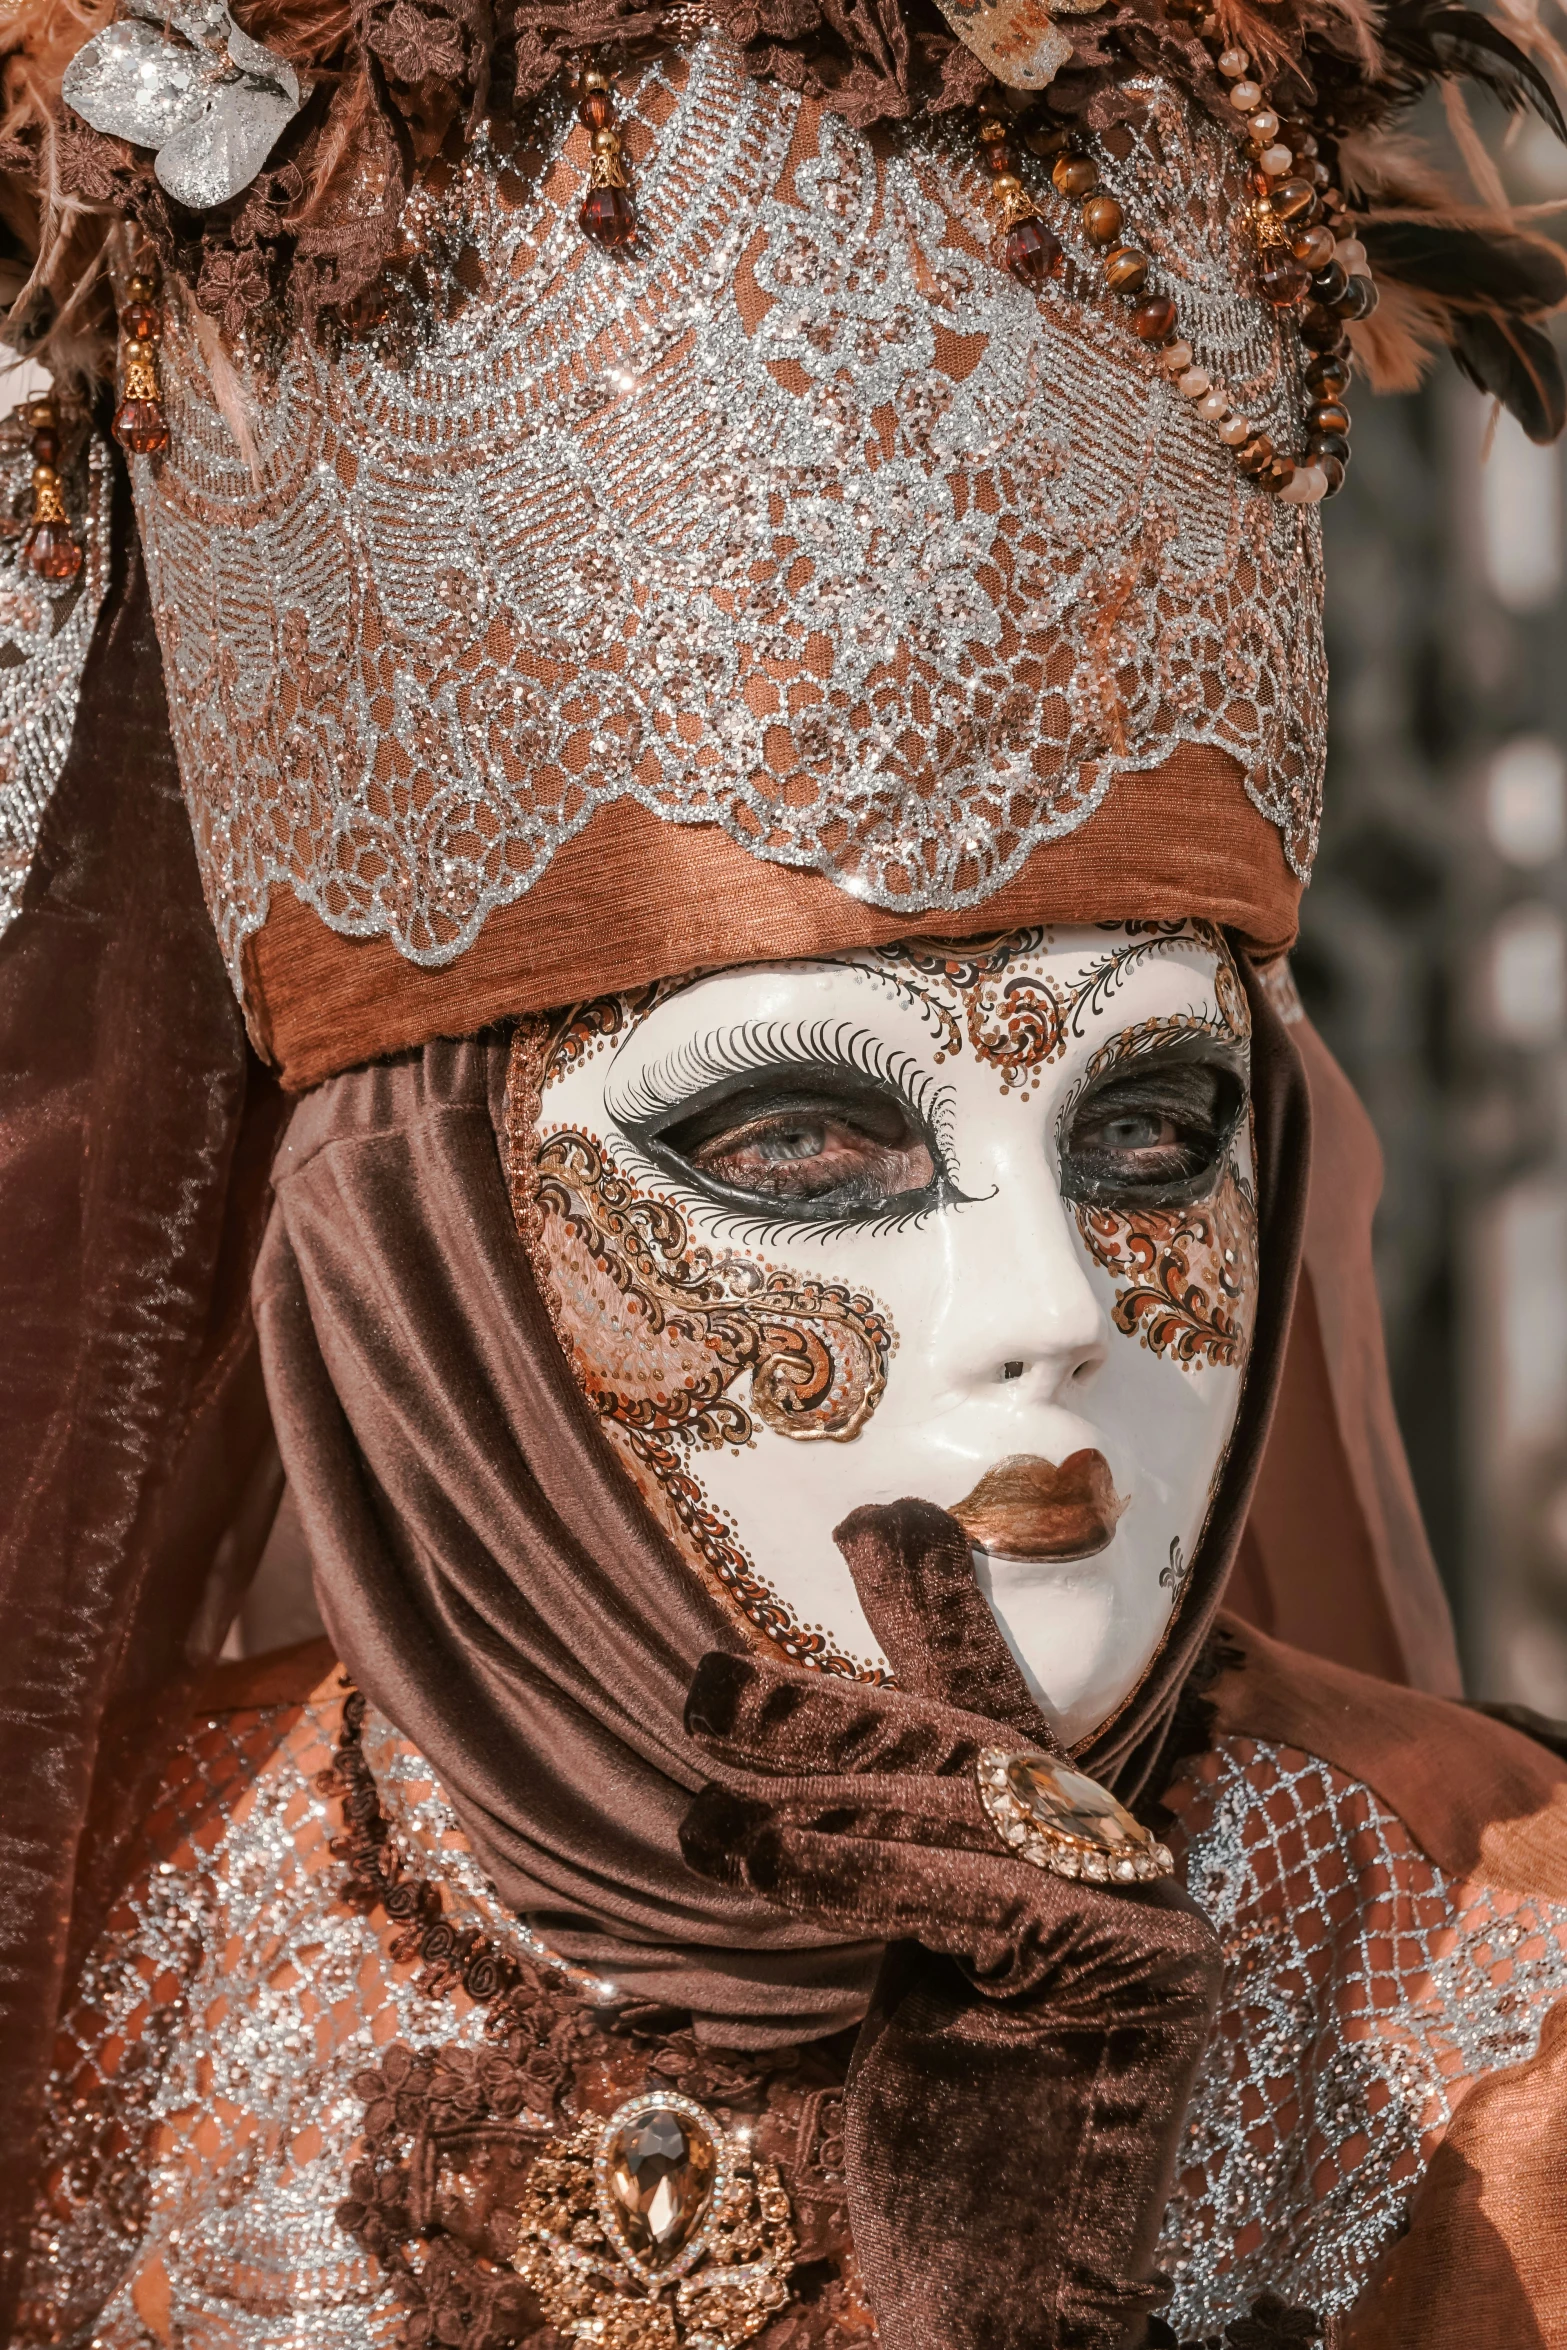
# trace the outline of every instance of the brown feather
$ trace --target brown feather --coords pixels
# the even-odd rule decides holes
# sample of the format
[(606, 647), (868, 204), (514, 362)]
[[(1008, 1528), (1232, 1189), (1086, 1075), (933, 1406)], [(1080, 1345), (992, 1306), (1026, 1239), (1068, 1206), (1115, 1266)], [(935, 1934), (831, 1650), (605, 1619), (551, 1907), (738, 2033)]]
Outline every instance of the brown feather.
[(1450, 338), (1446, 311), (1421, 293), (1392, 281), (1381, 285), (1381, 300), (1371, 317), (1347, 329), (1355, 361), (1377, 393), (1407, 393), (1416, 390), (1423, 381), (1434, 355), (1446, 348)]

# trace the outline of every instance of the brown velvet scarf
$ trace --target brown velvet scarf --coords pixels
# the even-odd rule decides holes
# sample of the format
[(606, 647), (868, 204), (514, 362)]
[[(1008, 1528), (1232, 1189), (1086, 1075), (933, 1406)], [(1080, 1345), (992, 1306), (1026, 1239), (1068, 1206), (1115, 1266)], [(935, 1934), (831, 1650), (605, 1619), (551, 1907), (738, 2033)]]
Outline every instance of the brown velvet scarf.
[[(368, 1695), (431, 1760), (500, 1896), (569, 1955), (609, 1975), (641, 2001), (692, 2013), (699, 2034), (721, 2044), (756, 2046), (825, 2035), (864, 2014), (879, 1947), (836, 1939), (742, 1889), (701, 1878), (682, 1859), (677, 1832), (695, 1794), (715, 1773), (681, 1726), (690, 1677), (705, 1651), (744, 1646), (740, 1629), (698, 1583), (650, 1519), (570, 1377), (514, 1227), (499, 1155), (507, 1045), (493, 1037), (445, 1044), (333, 1079), (299, 1104), (275, 1170), (277, 1207), (252, 1292), (281, 1448), (310, 1540), (323, 1612), (342, 1658)], [(1133, 1791), (1149, 1779), (1180, 1691), (1205, 1640), (1238, 1539), (1268, 1422), (1293, 1289), (1307, 1168), (1306, 1098), (1296, 1053), (1270, 1008), (1252, 989), (1262, 1277), (1254, 1356), (1220, 1493), (1170, 1638), (1131, 1702), (1086, 1752), (1085, 1766)]]

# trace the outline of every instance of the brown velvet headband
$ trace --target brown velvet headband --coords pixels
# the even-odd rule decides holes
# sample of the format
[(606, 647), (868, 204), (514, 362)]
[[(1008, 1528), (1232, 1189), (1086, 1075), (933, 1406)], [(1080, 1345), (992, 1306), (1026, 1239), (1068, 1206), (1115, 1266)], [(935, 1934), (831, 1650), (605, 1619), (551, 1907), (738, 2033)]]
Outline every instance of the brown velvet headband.
[[(704, 2038), (750, 2046), (826, 2035), (863, 2014), (880, 1954), (873, 1945), (838, 1942), (747, 1892), (696, 1876), (679, 1852), (679, 1823), (712, 1770), (681, 1726), (690, 1677), (706, 1650), (742, 1647), (744, 1638), (655, 1528), (573, 1383), (515, 1231), (499, 1156), (507, 1044), (495, 1038), (443, 1044), (332, 1080), (298, 1106), (275, 1171), (277, 1206), (253, 1291), (280, 1444), (316, 1561), (318, 1595), (340, 1655), (368, 1695), (431, 1760), (500, 1896), (567, 1954), (613, 1978), (638, 2000), (692, 2013)], [(1087, 1750), (1086, 1766), (1130, 1789), (1144, 1784), (1222, 1592), (1266, 1430), (1293, 1290), (1307, 1161), (1304, 1089), (1294, 1046), (1253, 987), (1255, 1096), (1263, 1282), (1252, 1368), (1218, 1500), (1170, 1639), (1133, 1700)]]

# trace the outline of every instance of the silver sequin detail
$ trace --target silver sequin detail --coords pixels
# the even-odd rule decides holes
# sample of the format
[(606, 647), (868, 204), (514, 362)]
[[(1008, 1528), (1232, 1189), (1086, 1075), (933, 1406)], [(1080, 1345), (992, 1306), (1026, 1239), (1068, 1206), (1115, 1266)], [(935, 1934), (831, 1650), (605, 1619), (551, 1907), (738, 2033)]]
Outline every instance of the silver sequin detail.
[[(282, 884), (346, 936), (385, 935), (407, 959), (438, 967), (471, 944), (489, 912), (521, 897), (600, 805), (630, 798), (669, 822), (712, 823), (758, 857), (824, 874), (872, 904), (925, 915), (974, 905), (1097, 809), (1119, 773), (1156, 764), (1182, 741), (1229, 749), (1302, 876), (1314, 850), (1325, 727), (1316, 516), (1256, 491), (1127, 329), (1071, 208), (1039, 181), (1071, 266), (1037, 297), (1000, 270), (972, 126), (909, 128), (889, 156), (828, 113), (816, 121), (716, 37), (643, 77), (623, 108), (650, 128), (634, 191), (644, 234), (631, 257), (607, 258), (576, 227), (581, 178), (563, 107), (543, 107), (532, 157), (473, 150), (446, 195), (413, 206), (437, 299), (333, 356), (300, 340), (272, 376), (237, 354), (253, 412), (254, 470), (229, 433), (185, 314), (171, 303), (163, 373), (172, 451), (134, 467), (183, 776), (207, 889), (231, 971)], [(1205, 364), (1284, 449), (1299, 445), (1301, 401), (1286, 333), (1257, 294), (1235, 143), (1155, 82), (1138, 85), (1162, 151), (1103, 164)]]
[(1227, 1966), (1219, 2030), (1198, 2082), (1158, 2262), (1177, 2282), (1169, 2319), (1182, 2337), (1214, 2335), (1266, 2290), (1326, 2316), (1353, 2304), (1373, 2258), (1396, 2232), (1409, 2197), (1466, 2083), (1533, 2057), (1547, 2012), (1567, 1989), (1567, 1907), (1506, 1897), (1480, 1884), (1454, 1884), (1421, 1855), (1398, 1820), (1369, 1790), (1313, 1759), (1267, 1743), (1223, 1741), (1209, 1817), (1190, 1847), (1186, 1881), (1221, 1933)]
[[(390, 2042), (477, 2044), (483, 2016), (416, 1993), (387, 1962), (386, 1936), (335, 1899), (342, 1867), (326, 1851), (336, 1817), (315, 1786), (335, 1723), (310, 1708), (257, 1776), (216, 1724), (163, 1847), (188, 1823), (191, 1842), (133, 1890), (128, 1916), (91, 1957), (48, 2096), (52, 2190), (36, 2224), (20, 2350), (54, 2343), (148, 2350), (132, 2296), (134, 2274), (161, 2262), (169, 2293), (169, 2339), (251, 2350), (372, 2350), (395, 2342), (399, 2312), (369, 2262), (334, 2224), (362, 2127), (353, 2077)], [(1211, 1757), (1188, 1852), (1188, 1881), (1220, 1930), (1228, 1961), (1218, 2036), (1199, 2080), (1159, 2261), (1177, 2280), (1172, 2316), (1181, 2334), (1210, 2334), (1268, 2289), (1326, 2312), (1348, 2306), (1369, 2260), (1388, 2239), (1465, 2082), (1531, 2057), (1547, 2009), (1567, 1988), (1567, 1911), (1445, 1881), (1366, 1787), (1286, 1749), (1225, 1739)], [(544, 1947), (498, 1907), (421, 1758), (371, 1713), (364, 1743), (399, 1841), (446, 1886), (453, 1918), (540, 1956)], [(610, 1988), (578, 1974), (587, 1999)]]
[(0, 684), (0, 935), (16, 916), (47, 806), (69, 751), (87, 655), (107, 586), (110, 551), (110, 465), (105, 446), (95, 438), (90, 445), (86, 510), (80, 528), (85, 561), (75, 580), (62, 586), (39, 579), (21, 559), (27, 518), (31, 510), (31, 457), (25, 442), (0, 451)]
[(68, 105), (99, 132), (156, 150), (155, 177), (178, 202), (197, 210), (227, 202), (250, 183), (301, 104), (298, 78), (290, 64), (243, 33), (222, 0), (125, 0), (126, 16), (84, 44), (66, 67), (61, 90)]
[[(49, 2126), (65, 2176), (36, 2232), (25, 2302), (35, 2313), (17, 2339), (145, 2350), (151, 2339), (132, 2300), (133, 2274), (159, 2262), (168, 2280), (170, 2340), (245, 2350), (375, 2350), (398, 2340), (401, 2312), (371, 2261), (335, 2223), (364, 2119), (352, 2080), (397, 2038), (412, 2046), (483, 2044), (484, 2010), (420, 1995), (386, 1960), (383, 1935), (335, 1899), (343, 1868), (324, 1849), (336, 1819), (312, 1782), (329, 1755), (309, 1714), (210, 1847), (184, 1867), (162, 1866), (134, 1892), (134, 1929), (105, 1943), (89, 1962), (73, 2019), (86, 2077), (68, 2068), (51, 2082)], [(495, 1903), (427, 1770), (372, 1713), (364, 1743), (397, 1835), (424, 1868), (439, 1871), (453, 1918), (536, 1958), (549, 1953)], [(95, 2058), (122, 2033), (127, 2048), (114, 2085), (97, 2076)], [(591, 2000), (598, 1980), (568, 1967)]]

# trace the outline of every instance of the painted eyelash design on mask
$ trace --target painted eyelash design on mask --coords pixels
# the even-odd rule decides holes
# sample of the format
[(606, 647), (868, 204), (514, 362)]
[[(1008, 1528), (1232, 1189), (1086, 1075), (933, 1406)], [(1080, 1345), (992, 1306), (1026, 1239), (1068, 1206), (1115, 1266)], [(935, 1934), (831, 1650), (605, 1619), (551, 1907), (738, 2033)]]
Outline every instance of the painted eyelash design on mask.
[[(1249, 1016), (1228, 949), (1220, 933), (1212, 925), (1199, 921), (1125, 926), (1141, 933), (1106, 953), (1083, 972), (1071, 991), (1069, 1023), (1073, 1035), (1084, 1036), (1083, 1015), (1104, 1013), (1135, 967), (1152, 957), (1195, 951), (1215, 958), (1214, 982), (1222, 1025), (1218, 1032), (1240, 1042), (1249, 1036)], [(1114, 1052), (1121, 1040), (1112, 1038), (1099, 1052)]]
[(1071, 1124), (1086, 1094), (1109, 1074), (1156, 1054), (1168, 1044), (1203, 1038), (1229, 1049), (1230, 1064), (1244, 1081), (1249, 1077), (1249, 1031), (1239, 1031), (1223, 1011), (1216, 1014), (1192, 1003), (1183, 1011), (1152, 1016), (1109, 1038), (1096, 1049), (1063, 1098), (1056, 1115), (1058, 1142), (1070, 1132)]
[(683, 1040), (661, 1059), (641, 1071), (620, 1095), (612, 1072), (605, 1086), (605, 1108), (624, 1132), (645, 1135), (655, 1119), (700, 1109), (705, 1091), (736, 1077), (788, 1066), (806, 1075), (813, 1069), (830, 1069), (867, 1079), (895, 1095), (918, 1116), (949, 1172), (954, 1171), (953, 1089), (907, 1054), (844, 1019), (803, 1024), (792, 1022), (741, 1023), (730, 1029)]
[[(1153, 1016), (1104, 1041), (1069, 1088), (1055, 1115), (1057, 1163), (1065, 1168), (1073, 1126), (1088, 1096), (1108, 1079), (1162, 1053), (1166, 1048), (1188, 1046), (1205, 1039), (1221, 1048), (1223, 1061), (1243, 1087), (1242, 1104), (1226, 1132), (1218, 1137), (1211, 1178), (1217, 1183), (1231, 1154), (1236, 1130), (1245, 1120), (1245, 1096), (1250, 1085), (1245, 1036), (1240, 1034), (1223, 1006), (1217, 1014), (1193, 1004), (1181, 1012)], [(1147, 1206), (1171, 1206), (1203, 1195), (1198, 1190), (1147, 1199)]]
[(1033, 967), (1033, 959), (1053, 948), (1056, 932), (1041, 926), (974, 940), (918, 939), (871, 951), (864, 966), (877, 983), (916, 1008), (935, 1045), (938, 1063), (970, 1050), (976, 1061), (997, 1071), (1003, 1091), (1025, 1101), (1039, 1093), (1041, 1071), (1063, 1057), (1071, 1039), (1085, 1037), (1085, 1015), (1103, 1015), (1131, 972), (1152, 957), (1184, 953), (1213, 958), (1221, 1014), (1241, 1038), (1249, 1032), (1249, 1014), (1223, 936), (1211, 923), (1182, 920), (1099, 926), (1133, 934), (1094, 959), (1071, 982)]
[[(749, 1246), (828, 1238), (843, 1231), (883, 1233), (917, 1224), (943, 1206), (967, 1203), (958, 1179), (952, 1088), (907, 1054), (845, 1020), (810, 1023), (780, 1022), (749, 1023), (685, 1040), (618, 1089), (612, 1072), (604, 1090), (604, 1110), (631, 1147), (625, 1163), (673, 1192), (683, 1206), (700, 1212), (710, 1227)], [(823, 1075), (859, 1077), (896, 1100), (917, 1121), (934, 1163), (934, 1180), (919, 1197), (880, 1212), (852, 1211), (815, 1215), (790, 1214), (779, 1205), (751, 1207), (721, 1180), (701, 1181), (674, 1152), (660, 1149), (658, 1129), (712, 1107), (733, 1081), (761, 1073), (804, 1079)]]

